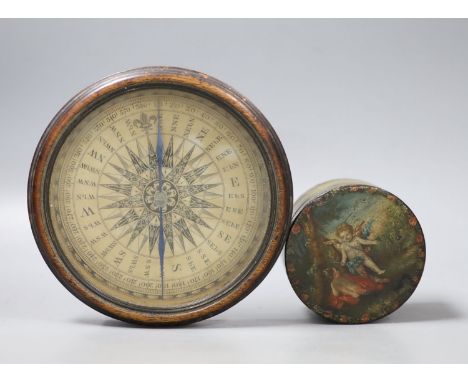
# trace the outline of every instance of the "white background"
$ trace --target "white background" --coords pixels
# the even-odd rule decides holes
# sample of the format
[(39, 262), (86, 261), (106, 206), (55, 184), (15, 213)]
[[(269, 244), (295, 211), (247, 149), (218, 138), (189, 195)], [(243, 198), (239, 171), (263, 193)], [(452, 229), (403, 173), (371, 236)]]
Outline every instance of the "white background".
[[(467, 264), (468, 251), (466, 198), (468, 159), (468, 21), (382, 20), (264, 20), (6, 21), (0, 21), (2, 133), (0, 160), (3, 176), (0, 191), (0, 243), (2, 249), (0, 271), (0, 362), (467, 362), (468, 319)], [(114, 72), (147, 65), (175, 65), (200, 70), (232, 85), (257, 105), (274, 126), (283, 143), (291, 165), (296, 198), (309, 187), (331, 178), (348, 177), (369, 181), (400, 196), (418, 216), (426, 237), (428, 263), (420, 285), (409, 301), (393, 315), (372, 324), (356, 326), (329, 325), (313, 315), (298, 300), (287, 281), (282, 257), (262, 284), (251, 295), (230, 310), (207, 321), (177, 329), (147, 329), (124, 324), (96, 313), (69, 294), (51, 274), (38, 252), (29, 227), (26, 204), (26, 185), (29, 166), (36, 144), (51, 118), (72, 95), (91, 83)]]

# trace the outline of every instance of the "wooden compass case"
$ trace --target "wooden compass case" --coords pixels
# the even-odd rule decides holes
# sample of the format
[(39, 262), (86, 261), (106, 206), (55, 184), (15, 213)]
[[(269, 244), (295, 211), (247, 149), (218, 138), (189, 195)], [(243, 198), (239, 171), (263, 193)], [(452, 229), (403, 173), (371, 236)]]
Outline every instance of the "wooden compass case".
[[(277, 136), (269, 123), (257, 108), (244, 97), (225, 84), (207, 75), (194, 71), (170, 67), (146, 67), (116, 74), (106, 78), (90, 86), (71, 99), (55, 116), (40, 140), (32, 162), (28, 185), (28, 205), (31, 227), (38, 246), (45, 261), (58, 280), (74, 295), (89, 306), (106, 315), (129, 322), (147, 325), (172, 325), (189, 323), (210, 317), (223, 311), (235, 304), (248, 295), (265, 277), (275, 262), (283, 246), (292, 213), (292, 181), (286, 156)], [(179, 309), (140, 309), (124, 302), (113, 300), (91, 286), (75, 272), (69, 264), (50, 222), (50, 213), (48, 193), (51, 173), (57, 153), (70, 132), (76, 127), (78, 123), (97, 107), (120, 95), (138, 90), (153, 88), (163, 88), (176, 89), (196, 94), (212, 101), (227, 111), (242, 123), (258, 146), (268, 167), (272, 199), (269, 225), (260, 250), (240, 279), (222, 293), (200, 304)]]

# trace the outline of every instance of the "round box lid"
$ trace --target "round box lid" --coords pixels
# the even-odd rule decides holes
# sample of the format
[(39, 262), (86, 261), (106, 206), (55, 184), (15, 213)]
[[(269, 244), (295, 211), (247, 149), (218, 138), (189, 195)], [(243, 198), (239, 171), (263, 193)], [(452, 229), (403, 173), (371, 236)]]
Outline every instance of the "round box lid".
[(361, 181), (351, 180), (334, 180), (315, 187), (304, 194), (296, 203), (293, 221), (286, 244), (285, 255), (287, 273), (293, 289), (304, 304), (324, 318), (341, 323), (364, 323), (384, 317), (400, 307), (413, 293), (421, 277), (425, 261), (425, 243), (421, 226), (412, 211), (396, 196), (384, 190)]

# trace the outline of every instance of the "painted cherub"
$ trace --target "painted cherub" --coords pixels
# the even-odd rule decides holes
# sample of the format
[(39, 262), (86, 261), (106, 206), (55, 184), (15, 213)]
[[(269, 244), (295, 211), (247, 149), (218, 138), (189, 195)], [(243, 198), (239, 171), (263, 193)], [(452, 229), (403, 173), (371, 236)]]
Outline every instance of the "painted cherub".
[(365, 239), (359, 236), (358, 232), (360, 231), (364, 222), (363, 222), (354, 229), (349, 223), (344, 223), (337, 227), (335, 234), (338, 240), (328, 240), (324, 243), (333, 246), (341, 253), (341, 265), (347, 267), (352, 274), (358, 274), (362, 276), (367, 276), (365, 270), (361, 267), (364, 267), (372, 271), (378, 275), (382, 275), (386, 270), (380, 268), (369, 256), (366, 251), (365, 246), (377, 244), (377, 241)]

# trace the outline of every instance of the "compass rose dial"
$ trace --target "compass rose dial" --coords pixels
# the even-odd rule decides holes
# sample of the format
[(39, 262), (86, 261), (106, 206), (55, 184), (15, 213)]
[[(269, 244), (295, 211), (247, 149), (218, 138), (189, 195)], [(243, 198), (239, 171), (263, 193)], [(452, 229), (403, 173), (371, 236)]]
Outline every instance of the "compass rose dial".
[[(189, 140), (173, 135), (161, 134), (162, 139), (168, 141), (167, 146), (161, 153), (162, 160), (161, 181), (159, 177), (157, 155), (152, 143), (157, 141), (156, 135), (145, 134), (122, 146), (113, 154), (107, 164), (103, 166), (101, 181), (111, 183), (100, 183), (98, 193), (99, 208), (104, 222), (114, 237), (127, 247), (132, 248), (135, 252), (149, 256), (154, 252), (154, 247), (158, 239), (161, 212), (164, 235), (171, 254), (181, 251), (185, 253), (190, 244), (196, 246), (206, 239), (217, 225), (222, 215), (224, 188), (223, 179), (219, 169), (211, 158), (201, 147)], [(141, 154), (142, 161), (132, 149)]]
[(216, 294), (242, 274), (259, 249), (261, 242), (258, 238), (265, 235), (269, 221), (267, 216), (271, 203), (271, 194), (267, 168), (261, 153), (241, 124), (230, 114), (203, 97), (175, 90), (153, 89), (133, 92), (119, 97), (90, 113), (70, 135), (58, 154), (51, 178), (52, 223), (60, 239), (68, 245), (64, 250), (74, 254), (68, 258), (74, 268), (91, 286), (112, 298), (128, 301), (141, 307), (172, 308), (198, 303)]

